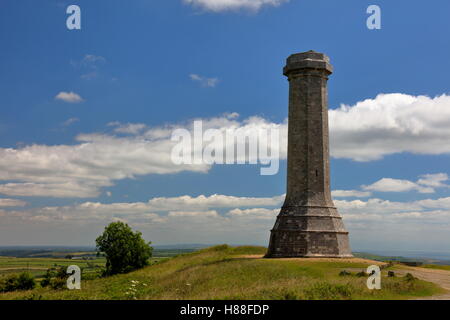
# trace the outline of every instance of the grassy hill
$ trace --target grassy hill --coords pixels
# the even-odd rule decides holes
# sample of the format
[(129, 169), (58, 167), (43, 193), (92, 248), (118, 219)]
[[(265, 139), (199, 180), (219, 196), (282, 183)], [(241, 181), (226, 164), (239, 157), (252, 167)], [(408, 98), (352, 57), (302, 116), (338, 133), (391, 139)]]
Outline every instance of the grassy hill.
[[(408, 280), (404, 277), (386, 277), (387, 269), (383, 269), (382, 290), (368, 290), (366, 286), (366, 277), (358, 277), (355, 272), (366, 269), (368, 265), (379, 263), (374, 261), (359, 259), (261, 259), (267, 248), (246, 246), (240, 247), (232, 247), (221, 245), (165, 259), (153, 265), (131, 273), (93, 280), (82, 281), (82, 289), (73, 291), (38, 288), (32, 291), (5, 293), (0, 295), (0, 299), (407, 299), (413, 297), (427, 296), (442, 292), (440, 288), (433, 284), (419, 280)], [(352, 275), (342, 276), (338, 275), (343, 269), (352, 271)]]

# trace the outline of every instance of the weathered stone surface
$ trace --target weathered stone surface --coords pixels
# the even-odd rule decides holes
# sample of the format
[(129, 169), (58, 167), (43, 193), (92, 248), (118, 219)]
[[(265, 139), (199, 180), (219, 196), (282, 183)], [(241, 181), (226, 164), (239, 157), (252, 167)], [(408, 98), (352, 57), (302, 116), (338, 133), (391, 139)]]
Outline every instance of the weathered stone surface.
[(327, 85), (328, 76), (333, 72), (328, 56), (312, 51), (302, 53), (294, 54), (289, 57), (283, 71), (289, 81), (288, 167), (287, 172), (287, 191), (285, 201), (278, 216), (274, 227), (271, 231), (270, 244), (266, 257), (351, 257), (348, 235), (341, 218), (333, 203), (330, 190), (329, 169), (329, 143)]

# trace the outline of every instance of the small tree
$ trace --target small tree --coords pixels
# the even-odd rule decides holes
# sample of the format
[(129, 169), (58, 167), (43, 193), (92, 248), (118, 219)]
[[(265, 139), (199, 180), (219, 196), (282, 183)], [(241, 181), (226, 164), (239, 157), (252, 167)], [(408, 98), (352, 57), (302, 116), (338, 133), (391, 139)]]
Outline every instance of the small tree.
[(31, 290), (35, 288), (36, 283), (32, 275), (26, 272), (18, 274), (12, 274), (5, 277), (0, 280), (0, 292), (9, 292), (19, 290)]
[(66, 272), (66, 268), (62, 266), (58, 268), (53, 268), (47, 269), (47, 270), (40, 283), (41, 287), (49, 287), (56, 290), (57, 289), (62, 289), (66, 287), (66, 283), (69, 276)]
[(46, 287), (50, 285), (52, 279), (56, 274), (55, 268), (49, 268), (44, 275), (42, 280), (40, 282), (41, 287)]
[(106, 257), (106, 274), (110, 275), (120, 273), (125, 273), (148, 265), (148, 261), (152, 254), (153, 248), (150, 246), (151, 242), (146, 242), (142, 237), (142, 233), (138, 231), (134, 232), (128, 225), (122, 222), (113, 222), (106, 227), (102, 235), (97, 238), (96, 241), (97, 250), (104, 253)]

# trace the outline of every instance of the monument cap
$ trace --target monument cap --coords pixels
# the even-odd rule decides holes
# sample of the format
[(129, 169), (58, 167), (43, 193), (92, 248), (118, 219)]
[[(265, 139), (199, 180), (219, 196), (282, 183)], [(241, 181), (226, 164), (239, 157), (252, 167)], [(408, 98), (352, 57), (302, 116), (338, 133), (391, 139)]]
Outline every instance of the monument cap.
[(283, 74), (287, 77), (290, 73), (306, 69), (320, 70), (324, 70), (328, 76), (330, 74), (333, 72), (333, 68), (331, 64), (328, 56), (322, 53), (316, 52), (312, 50), (300, 53), (292, 54), (287, 58), (286, 65), (283, 70)]

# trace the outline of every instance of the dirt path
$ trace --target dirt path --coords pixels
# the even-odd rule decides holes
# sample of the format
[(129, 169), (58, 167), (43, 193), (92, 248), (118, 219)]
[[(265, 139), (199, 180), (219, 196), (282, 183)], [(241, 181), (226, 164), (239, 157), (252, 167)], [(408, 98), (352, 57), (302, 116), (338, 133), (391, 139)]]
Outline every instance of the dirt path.
[(414, 276), (422, 280), (434, 283), (448, 291), (447, 293), (421, 298), (416, 299), (419, 300), (450, 300), (450, 271), (434, 269), (430, 269), (417, 267), (402, 267), (402, 269), (398, 269), (394, 271), (400, 275), (404, 275), (409, 272)]

